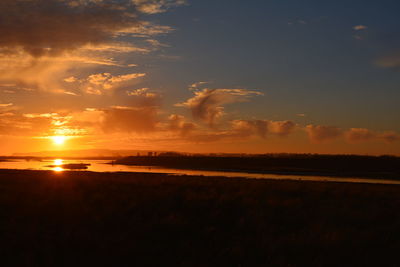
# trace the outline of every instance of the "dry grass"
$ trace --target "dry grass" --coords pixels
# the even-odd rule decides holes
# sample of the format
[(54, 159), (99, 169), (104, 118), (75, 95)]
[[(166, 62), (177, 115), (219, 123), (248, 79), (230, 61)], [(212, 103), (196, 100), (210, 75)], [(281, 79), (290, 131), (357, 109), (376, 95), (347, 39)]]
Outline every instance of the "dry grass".
[(397, 252), (400, 245), (400, 186), (354, 184), (191, 177), (172, 177), (160, 174), (70, 172), (60, 173), (37, 171), (0, 171), (0, 253), (2, 266), (398, 266)]

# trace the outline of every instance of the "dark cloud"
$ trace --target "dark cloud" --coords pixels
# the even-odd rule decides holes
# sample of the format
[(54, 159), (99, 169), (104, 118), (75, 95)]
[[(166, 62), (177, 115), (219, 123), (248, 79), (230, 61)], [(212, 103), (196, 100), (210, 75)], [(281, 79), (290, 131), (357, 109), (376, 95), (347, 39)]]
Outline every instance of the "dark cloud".
[(160, 12), (163, 6), (171, 4), (161, 0), (157, 1), (106, 0), (0, 0), (0, 48), (4, 54), (17, 53), (23, 51), (35, 57), (58, 55), (62, 52), (77, 49), (87, 45), (94, 45), (107, 43), (119, 35), (137, 32), (142, 26), (143, 22), (139, 19), (140, 13), (152, 13), (150, 7), (157, 7)]

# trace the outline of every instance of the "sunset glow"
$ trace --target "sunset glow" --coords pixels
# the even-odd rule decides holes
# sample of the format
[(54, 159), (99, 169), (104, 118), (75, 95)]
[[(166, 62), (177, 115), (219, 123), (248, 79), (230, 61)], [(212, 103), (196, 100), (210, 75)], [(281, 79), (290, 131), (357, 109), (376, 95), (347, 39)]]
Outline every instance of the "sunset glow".
[(2, 266), (294, 266), (397, 266), (400, 230), (400, 33), (400, 0), (363, 1), (233, 0), (0, 0), (0, 214)]
[(67, 139), (67, 137), (63, 136), (55, 136), (51, 137), (51, 138), (54, 144), (59, 146), (64, 145), (64, 144)]
[(63, 164), (63, 160), (61, 159), (55, 159), (54, 161), (54, 165), (59, 166)]
[[(342, 6), (315, 1), (312, 10), (294, 0), (285, 3), (260, 1), (251, 5), (243, 1), (139, 0), (115, 1), (109, 6), (104, 1), (80, 0), (1, 0), (0, 6), (0, 91), (0, 132), (1, 154), (26, 153), (57, 150), (86, 150), (90, 149), (172, 151), (208, 153), (303, 153), (400, 155), (400, 113), (398, 107), (400, 76), (397, 5), (394, 1), (383, 4), (369, 2), (362, 6), (350, 3), (347, 10), (353, 10), (357, 17), (347, 13), (342, 16)], [(381, 20), (373, 19), (376, 14), (383, 14)]]

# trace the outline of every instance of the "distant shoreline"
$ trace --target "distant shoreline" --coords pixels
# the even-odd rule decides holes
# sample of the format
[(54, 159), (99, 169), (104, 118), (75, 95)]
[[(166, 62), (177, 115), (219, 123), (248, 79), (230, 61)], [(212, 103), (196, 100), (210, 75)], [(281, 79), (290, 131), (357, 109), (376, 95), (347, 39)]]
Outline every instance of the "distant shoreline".
[(139, 166), (154, 166), (177, 169), (207, 171), (236, 172), (263, 174), (288, 175), (311, 176), (343, 177), (366, 178), (400, 180), (400, 158), (396, 157), (380, 157), (358, 156), (335, 156), (315, 155), (302, 157), (298, 155), (297, 157), (276, 157), (272, 156), (258, 157), (211, 157), (189, 156), (173, 157), (167, 156), (145, 157), (141, 156), (121, 158), (112, 162), (112, 164)]

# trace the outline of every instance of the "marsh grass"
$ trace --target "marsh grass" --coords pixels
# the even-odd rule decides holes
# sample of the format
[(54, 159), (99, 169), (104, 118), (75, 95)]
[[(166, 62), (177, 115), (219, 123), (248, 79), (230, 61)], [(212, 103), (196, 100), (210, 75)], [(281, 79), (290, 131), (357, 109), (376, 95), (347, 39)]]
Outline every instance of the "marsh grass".
[(185, 176), (168, 176), (161, 174), (71, 172), (58, 173), (41, 171), (4, 171), (0, 172), (0, 253), (2, 266), (395, 266), (399, 266), (398, 250), (400, 246), (400, 186), (381, 185), (241, 179)]

